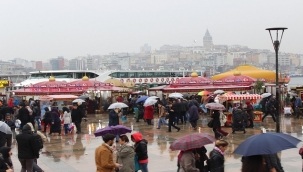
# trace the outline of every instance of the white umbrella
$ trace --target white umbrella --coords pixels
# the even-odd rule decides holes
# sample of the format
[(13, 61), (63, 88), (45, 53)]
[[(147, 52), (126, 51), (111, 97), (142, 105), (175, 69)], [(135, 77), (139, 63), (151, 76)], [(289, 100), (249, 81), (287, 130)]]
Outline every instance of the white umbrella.
[(264, 93), (260, 96), (262, 96), (262, 98), (264, 98), (268, 97), (272, 95), (271, 93)]
[(112, 109), (121, 108), (126, 108), (129, 106), (124, 103), (118, 102), (116, 103), (114, 103), (109, 106), (108, 109)]
[(225, 110), (225, 109), (224, 105), (223, 105), (219, 103), (207, 103), (205, 106), (206, 108), (214, 110)]
[(217, 90), (213, 93), (216, 94), (223, 94), (225, 92), (222, 90)]
[(171, 98), (183, 98), (183, 95), (180, 93), (171, 93), (171, 95), (170, 93), (168, 97)]
[(152, 97), (150, 97), (146, 99), (144, 105), (142, 106), (150, 106), (156, 104), (154, 103), (158, 103), (157, 102), (156, 98)]
[(84, 100), (80, 99), (76, 99), (72, 101), (74, 102), (72, 103), (85, 102)]
[(148, 98), (153, 98), (156, 99), (160, 97), (155, 96), (151, 96)]

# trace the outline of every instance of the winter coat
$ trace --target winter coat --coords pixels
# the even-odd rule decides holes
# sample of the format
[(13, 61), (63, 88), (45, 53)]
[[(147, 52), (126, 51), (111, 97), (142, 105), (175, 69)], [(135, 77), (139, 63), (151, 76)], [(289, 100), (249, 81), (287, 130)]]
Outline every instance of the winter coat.
[(15, 127), (15, 122), (14, 122), (11, 120), (7, 121), (6, 119), (4, 122), (12, 129), (10, 130), (15, 130), (16, 126)]
[(142, 134), (138, 132), (139, 133), (135, 133), (130, 136), (134, 139), (135, 143), (134, 147), (136, 155), (138, 156), (138, 162), (141, 163), (147, 163), (148, 161), (148, 155), (147, 144), (148, 144), (147, 140), (143, 139), (142, 138)]
[(224, 172), (224, 156), (218, 151), (214, 149), (210, 153), (210, 172)]
[(44, 117), (43, 117), (45, 122), (51, 122), (52, 120), (51, 112), (50, 112), (48, 107), (46, 107), (44, 108), (45, 112)]
[(213, 128), (217, 129), (217, 128), (221, 126), (220, 118), (220, 114), (218, 110), (214, 110), (212, 115), (213, 121)]
[(10, 168), (13, 169), (13, 165), (11, 160), (10, 157), (9, 153), (11, 149), (10, 147), (3, 146), (5, 147), (1, 147), (0, 150), (0, 152), (2, 155), (3, 162), (6, 163), (7, 165), (5, 165), (1, 167), (0, 168), (0, 172), (1, 172), (1, 169), (3, 169), (7, 170), (7, 168), (8, 170), (7, 164)]
[(71, 113), (66, 111), (65, 111), (63, 115), (64, 124), (70, 124), (71, 122)]
[(180, 163), (180, 172), (200, 172), (200, 170), (198, 168), (197, 169), (195, 164), (196, 162), (194, 153), (190, 150), (189, 151), (185, 151), (182, 155)]
[(97, 169), (97, 172), (115, 172), (115, 162), (113, 160), (113, 152), (111, 148), (107, 145), (104, 142), (102, 145), (98, 147), (95, 151), (95, 161)]
[(39, 153), (37, 150), (36, 140), (33, 134), (29, 125), (24, 125), (23, 130), (22, 128), (22, 133), (17, 135), (16, 138), (16, 140), (18, 144), (18, 158), (21, 159), (33, 159), (39, 157)]
[(72, 122), (76, 123), (75, 122), (81, 123), (83, 117), (85, 116), (83, 111), (82, 108), (78, 107), (76, 108), (78, 109), (73, 109), (71, 113), (72, 121)]
[(189, 119), (190, 121), (194, 121), (199, 119), (199, 116), (198, 107), (194, 105), (194, 102), (190, 101), (189, 104)]
[(253, 109), (254, 110), (253, 106), (251, 104), (247, 104), (247, 112), (251, 120), (254, 120), (255, 116), (254, 115)]
[(153, 119), (153, 110), (154, 110), (153, 106), (145, 106), (144, 109), (144, 119), (151, 119), (149, 120)]
[(181, 112), (184, 112), (188, 111), (189, 107), (187, 102), (186, 101), (182, 101), (181, 103), (180, 101), (181, 108)]
[(35, 130), (31, 122), (28, 122), (27, 125), (30, 126), (32, 132), (36, 132), (36, 134), (38, 134), (41, 138), (44, 144), (47, 140), (47, 139), (45, 135), (39, 131), (35, 131)]
[(119, 125), (119, 117), (117, 112), (113, 110), (110, 110), (109, 115), (109, 126), (114, 126)]
[(34, 106), (33, 109), (33, 116), (38, 117), (36, 116), (41, 116), (41, 111), (38, 106)]
[(21, 109), (20, 107), (18, 118), (22, 123), (26, 123), (30, 121), (30, 117), (28, 109), (24, 107), (22, 107)]
[(123, 166), (119, 168), (119, 172), (131, 172), (135, 171), (135, 166), (134, 159), (135, 153), (133, 148), (125, 144), (123, 145), (121, 145), (117, 152), (117, 157), (118, 163), (122, 165)]

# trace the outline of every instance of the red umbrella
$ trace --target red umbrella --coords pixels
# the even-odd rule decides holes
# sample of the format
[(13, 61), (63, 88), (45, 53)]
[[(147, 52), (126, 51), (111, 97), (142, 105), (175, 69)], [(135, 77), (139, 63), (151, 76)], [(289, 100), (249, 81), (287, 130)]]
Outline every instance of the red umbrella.
[(173, 150), (181, 150), (183, 151), (198, 148), (200, 148), (205, 145), (213, 143), (216, 139), (211, 135), (204, 133), (196, 133), (188, 135), (179, 138), (173, 142), (170, 146), (170, 149)]

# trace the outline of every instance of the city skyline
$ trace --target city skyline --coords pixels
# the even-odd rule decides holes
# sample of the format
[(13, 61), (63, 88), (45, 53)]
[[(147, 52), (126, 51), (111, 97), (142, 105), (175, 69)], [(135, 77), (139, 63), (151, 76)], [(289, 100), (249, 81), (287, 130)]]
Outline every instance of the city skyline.
[(280, 26), (289, 28), (284, 35), (280, 51), (290, 53), (303, 54), (303, 50), (300, 46), (302, 24), (297, 20), (297, 16), (302, 16), (303, 12), (300, 8), (303, 4), (300, 0), (288, 2), (280, 0), (256, 1), (202, 1), (194, 0), (189, 2), (180, 0), (156, 1), (93, 1), (70, 0), (62, 1), (4, 1), (0, 2), (0, 21), (3, 25), (0, 29), (0, 57), (4, 59), (23, 58), (28, 60), (49, 59), (59, 56), (63, 56), (68, 59), (89, 54), (108, 54), (112, 52), (139, 52), (139, 48), (147, 42), (154, 50), (165, 44), (171, 45), (176, 44), (183, 46), (202, 46), (204, 34), (207, 28), (213, 37), (214, 45), (244, 45), (254, 49), (268, 49), (273, 51), (269, 35), (265, 28)]

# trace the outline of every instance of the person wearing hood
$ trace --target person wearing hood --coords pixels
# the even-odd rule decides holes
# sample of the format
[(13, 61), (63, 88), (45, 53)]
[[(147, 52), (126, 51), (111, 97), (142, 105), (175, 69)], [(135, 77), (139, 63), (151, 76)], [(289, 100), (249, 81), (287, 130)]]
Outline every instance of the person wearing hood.
[(27, 125), (24, 125), (22, 129), (22, 133), (16, 136), (16, 138), (18, 146), (18, 158), (20, 162), (22, 167), (21, 171), (28, 171), (28, 172), (33, 170), (33, 166), (34, 160), (35, 159), (39, 157), (39, 150), (36, 148), (38, 147), (36, 141), (35, 137), (33, 134), (30, 126), (26, 124)]
[(135, 166), (134, 159), (135, 153), (133, 148), (132, 147), (127, 145), (128, 142), (129, 144), (129, 140), (127, 136), (125, 135), (120, 135), (119, 138), (119, 142), (120, 146), (118, 150), (117, 151), (117, 159), (118, 163), (122, 165), (119, 169), (119, 172), (134, 172), (135, 170)]
[(197, 168), (196, 167), (196, 157), (194, 153), (193, 154), (193, 150), (185, 150), (187, 151), (183, 151), (181, 155), (180, 162), (180, 172), (199, 172), (201, 171)]
[(189, 121), (191, 124), (194, 130), (198, 129), (197, 128), (197, 120), (199, 119), (199, 115), (198, 108), (194, 103), (195, 102), (191, 101), (189, 103)]
[(134, 147), (136, 155), (137, 156), (139, 165), (142, 172), (148, 172), (148, 155), (147, 144), (148, 144), (147, 140), (143, 139), (142, 138), (142, 134), (138, 132), (131, 135), (131, 140), (136, 143), (135, 144)]
[(49, 111), (49, 107), (46, 107), (44, 108), (45, 112), (43, 119), (44, 123), (44, 131), (42, 132), (46, 132), (46, 130), (47, 126), (51, 126), (52, 118), (51, 112)]
[(59, 114), (58, 109), (54, 108), (52, 108), (51, 117), (52, 115), (52, 121), (49, 135), (51, 135), (53, 133), (58, 133), (60, 137), (61, 135), (61, 122), (60, 118), (58, 114)]
[(249, 117), (250, 125), (247, 127), (252, 127), (253, 129), (254, 125), (253, 122), (255, 117), (254, 114), (254, 109), (250, 101), (247, 101), (246, 103), (247, 107), (246, 110)]
[(11, 159), (12, 151), (10, 147), (7, 147), (5, 146), (0, 148), (0, 153), (2, 154), (2, 158), (4, 163), (2, 166), (1, 164), (0, 171), (1, 172), (1, 170), (6, 170), (13, 169), (13, 165)]

